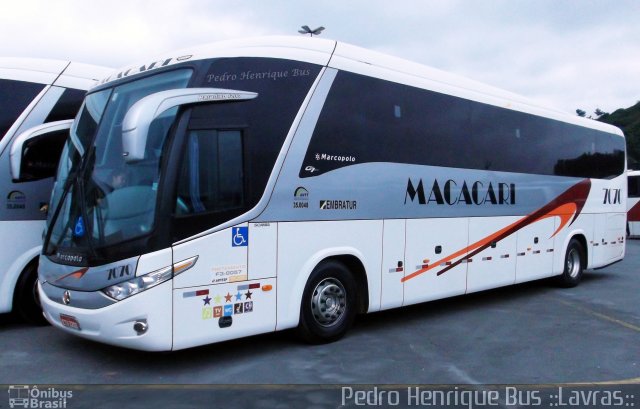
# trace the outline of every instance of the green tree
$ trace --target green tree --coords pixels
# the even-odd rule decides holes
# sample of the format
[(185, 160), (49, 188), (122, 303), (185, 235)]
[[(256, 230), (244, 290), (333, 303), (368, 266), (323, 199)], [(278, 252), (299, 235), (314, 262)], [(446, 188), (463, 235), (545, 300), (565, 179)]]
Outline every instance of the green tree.
[(634, 105), (628, 108), (622, 109), (624, 108), (618, 109), (611, 113), (605, 113), (596, 120), (611, 124), (618, 127), (624, 132), (626, 140), (628, 161), (631, 167), (637, 167), (637, 165), (631, 165), (631, 164), (640, 160), (640, 101)]

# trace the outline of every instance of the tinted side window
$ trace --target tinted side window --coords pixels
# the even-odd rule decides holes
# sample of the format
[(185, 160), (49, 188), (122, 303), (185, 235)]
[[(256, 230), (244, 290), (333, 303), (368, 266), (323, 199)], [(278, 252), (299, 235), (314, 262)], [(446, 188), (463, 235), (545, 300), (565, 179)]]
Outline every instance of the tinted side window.
[(244, 207), (244, 185), (242, 143), (241, 132), (236, 130), (195, 130), (189, 132), (179, 180), (176, 207), (176, 215), (194, 214), (208, 212), (223, 212)]
[(27, 82), (11, 80), (0, 79), (0, 140), (4, 137), (7, 131), (24, 110), (38, 94), (44, 88), (44, 84), (39, 84)]
[(207, 71), (195, 82), (194, 87), (210, 87), (254, 92), (259, 95), (256, 99), (240, 102), (218, 103), (194, 106), (189, 126), (192, 129), (243, 129), (243, 147), (245, 151), (247, 189), (246, 194), (247, 206), (251, 207), (258, 202), (262, 195), (278, 155), (295, 117), (320, 70), (319, 66), (303, 62), (268, 58), (230, 58), (214, 60)]
[(23, 147), (23, 160), (21, 166), (21, 181), (38, 180), (55, 176), (62, 150), (69, 135), (69, 130), (62, 130), (60, 131), (50, 132), (30, 140), (25, 143)]
[(594, 162), (596, 158), (596, 133), (592, 130), (580, 128), (572, 125), (559, 123), (559, 127), (556, 132), (544, 135), (544, 140), (546, 144), (545, 149), (541, 151), (546, 159), (553, 161), (552, 174), (563, 176), (584, 177), (598, 177), (597, 164)]
[(75, 117), (79, 110), (85, 95), (86, 91), (75, 89), (67, 88), (56, 103), (44, 122), (51, 122), (75, 118)]
[(336, 78), (323, 108), (300, 172), (300, 177), (314, 176), (355, 163), (380, 162), (390, 162), (473, 168), (481, 165), (469, 144), (471, 133), (470, 123), (471, 105), (469, 101), (355, 74), (340, 72)]
[(546, 150), (544, 135), (554, 131), (552, 124), (531, 118), (526, 114), (514, 111), (510, 111), (497, 107), (485, 104), (473, 103), (472, 126), (472, 132), (474, 143), (474, 149), (482, 164), (478, 169), (519, 172), (538, 173), (545, 174), (555, 164), (551, 158), (542, 158), (531, 153)]
[(628, 179), (628, 197), (631, 198), (635, 198), (640, 197), (640, 176), (629, 176)]
[(599, 178), (609, 178), (622, 174), (624, 169), (624, 139), (618, 136), (546, 118), (346, 72), (340, 72), (336, 78), (323, 108), (300, 171), (300, 177), (316, 176), (329, 171), (357, 163), (378, 162), (390, 162), (535, 174)]
[(625, 164), (625, 142), (623, 138), (618, 136), (601, 134), (596, 137), (596, 145), (597, 155), (596, 160), (597, 164), (598, 176), (596, 177), (607, 179), (615, 177), (623, 173)]

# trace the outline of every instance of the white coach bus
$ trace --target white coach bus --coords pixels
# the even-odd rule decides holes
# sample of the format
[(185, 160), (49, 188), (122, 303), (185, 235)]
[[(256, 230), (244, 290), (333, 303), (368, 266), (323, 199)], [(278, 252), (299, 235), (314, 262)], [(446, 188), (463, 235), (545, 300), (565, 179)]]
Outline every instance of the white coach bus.
[[(15, 310), (32, 323), (44, 322), (37, 295), (37, 264), (42, 242), (42, 235), (53, 181), (61, 151), (68, 136), (63, 120), (73, 120), (80, 107), (87, 90), (111, 71), (101, 67), (67, 61), (21, 58), (0, 58), (0, 169), (0, 196), (3, 202), (0, 206), (0, 241), (4, 244), (0, 256), (0, 314)], [(10, 169), (10, 156), (14, 143), (25, 150), (26, 158), (16, 172)], [(28, 129), (37, 126), (37, 136), (27, 145), (20, 144), (21, 134)]]
[(621, 131), (608, 125), (544, 108), (522, 97), (447, 73), (338, 42), (312, 38), (265, 38), (217, 43), (172, 54), (124, 68), (90, 91), (75, 121), (59, 167), (39, 269), (40, 291), (47, 319), (57, 327), (92, 340), (142, 350), (175, 350), (266, 332), (296, 327), (311, 342), (338, 340), (347, 331), (356, 315), (553, 276), (566, 286), (577, 285), (584, 269), (605, 266), (623, 258), (625, 249), (625, 143)]
[(628, 186), (627, 209), (627, 233), (629, 237), (633, 237), (635, 238), (640, 236), (640, 171), (636, 170), (629, 170), (627, 174), (628, 176)]

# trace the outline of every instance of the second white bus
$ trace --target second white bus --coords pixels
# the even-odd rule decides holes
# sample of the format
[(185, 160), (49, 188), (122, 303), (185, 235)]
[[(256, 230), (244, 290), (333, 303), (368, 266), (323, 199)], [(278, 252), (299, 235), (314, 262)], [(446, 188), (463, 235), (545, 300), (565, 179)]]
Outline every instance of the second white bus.
[[(87, 89), (92, 87), (112, 70), (107, 68), (75, 62), (45, 59), (21, 58), (0, 58), (0, 199), (0, 241), (5, 244), (0, 251), (0, 313), (15, 311), (32, 323), (45, 323), (39, 303), (36, 285), (38, 260), (42, 242), (42, 233), (53, 181), (61, 151), (68, 134), (63, 121), (73, 119), (80, 107)], [(10, 168), (10, 156), (15, 141), (29, 153), (15, 173)], [(37, 137), (32, 138), (30, 144), (21, 146), (19, 139), (23, 132), (39, 125)]]
[(618, 128), (541, 107), (525, 98), (447, 73), (338, 42), (312, 38), (267, 38), (225, 42), (178, 52), (121, 69), (88, 93), (65, 149), (54, 188), (39, 273), (40, 293), (48, 321), (69, 333), (102, 342), (141, 350), (176, 350), (295, 326), (311, 342), (328, 342), (343, 337), (358, 313), (373, 312), (553, 276), (564, 286), (577, 285), (584, 269), (601, 267), (622, 259), (625, 251), (625, 139)]
[(627, 174), (628, 178), (627, 216), (627, 236), (636, 238), (640, 236), (640, 171), (636, 170), (629, 170)]

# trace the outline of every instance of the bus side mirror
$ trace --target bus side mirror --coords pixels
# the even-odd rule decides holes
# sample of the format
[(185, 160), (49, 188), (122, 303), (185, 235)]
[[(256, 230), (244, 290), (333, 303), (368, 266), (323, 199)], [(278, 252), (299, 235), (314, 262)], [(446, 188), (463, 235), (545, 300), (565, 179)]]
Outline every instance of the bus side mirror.
[(73, 120), (64, 120), (43, 124), (29, 129), (23, 132), (15, 138), (11, 146), (10, 155), (10, 165), (11, 175), (14, 182), (23, 182), (34, 181), (55, 176), (61, 153), (68, 136)]
[(169, 109), (185, 105), (249, 100), (258, 97), (257, 93), (224, 89), (208, 88), (185, 88), (158, 92), (145, 97), (136, 102), (125, 115), (122, 126), (122, 137), (123, 155), (126, 162), (132, 162), (144, 159), (148, 135), (151, 123)]

